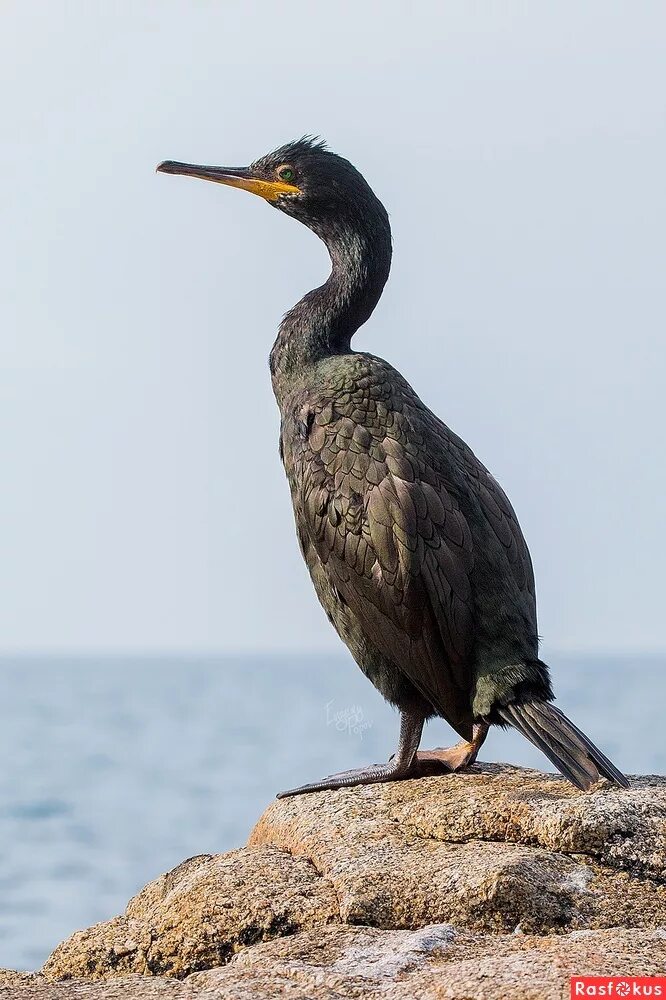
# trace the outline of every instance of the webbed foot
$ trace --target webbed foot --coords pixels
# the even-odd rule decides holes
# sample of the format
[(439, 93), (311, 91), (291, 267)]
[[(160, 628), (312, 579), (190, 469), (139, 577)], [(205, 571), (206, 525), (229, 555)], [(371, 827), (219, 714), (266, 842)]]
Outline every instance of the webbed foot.
[(404, 779), (412, 776), (416, 777), (419, 770), (416, 758), (408, 765), (397, 760), (397, 755), (382, 765), (369, 765), (365, 767), (343, 771), (328, 776), (318, 781), (310, 783), (282, 792), (278, 793), (277, 798), (281, 798), (323, 790), (328, 790)]
[(426, 751), (418, 751), (416, 755), (419, 763), (425, 767), (439, 765), (443, 769), (449, 772), (456, 772), (474, 763), (481, 747), (488, 733), (489, 727), (486, 723), (476, 723), (473, 728), (473, 737), (471, 741), (463, 740), (449, 748), (436, 748)]
[(424, 722), (423, 713), (414, 710), (410, 711), (402, 710), (401, 715), (400, 735), (397, 753), (386, 763), (337, 773), (321, 780), (279, 793), (277, 797), (281, 798), (323, 790), (329, 790), (404, 779), (419, 776), (420, 766), (416, 753), (420, 740)]

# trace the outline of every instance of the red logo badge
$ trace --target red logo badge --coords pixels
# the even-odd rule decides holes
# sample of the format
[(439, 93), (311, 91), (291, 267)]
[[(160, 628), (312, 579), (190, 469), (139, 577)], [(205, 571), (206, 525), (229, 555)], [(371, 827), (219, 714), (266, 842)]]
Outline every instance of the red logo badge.
[(570, 998), (620, 998), (662, 998), (666, 999), (666, 976), (656, 977), (616, 976), (611, 977), (599, 976), (572, 976), (570, 982)]

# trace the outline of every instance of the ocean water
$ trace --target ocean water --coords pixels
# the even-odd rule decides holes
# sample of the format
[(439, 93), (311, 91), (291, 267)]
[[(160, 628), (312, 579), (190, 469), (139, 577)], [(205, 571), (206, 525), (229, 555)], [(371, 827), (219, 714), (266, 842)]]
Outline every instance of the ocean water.
[[(395, 747), (398, 719), (344, 653), (337, 656), (292, 657), (4, 659), (0, 663), (0, 967), (38, 969), (55, 945), (73, 931), (122, 912), (128, 899), (147, 882), (193, 854), (224, 851), (244, 843), (256, 819), (278, 790), (345, 768), (385, 760)], [(560, 657), (552, 662), (559, 704), (626, 772), (666, 772), (666, 742), (662, 718), (666, 692), (666, 658)], [(497, 731), (489, 737), (481, 757), (550, 769), (549, 763), (517, 734)], [(442, 721), (429, 724), (423, 745), (448, 745), (452, 735)]]

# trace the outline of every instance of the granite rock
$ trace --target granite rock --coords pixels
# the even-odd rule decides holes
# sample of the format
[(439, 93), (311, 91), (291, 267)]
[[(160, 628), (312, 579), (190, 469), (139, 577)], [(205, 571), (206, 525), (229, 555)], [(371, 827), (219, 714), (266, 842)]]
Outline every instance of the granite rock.
[(221, 855), (205, 855), (192, 858), (149, 884), (129, 902), (124, 914), (76, 933), (56, 948), (42, 969), (46, 978), (102, 978), (133, 973), (182, 977), (195, 970), (224, 964), (237, 950), (269, 938), (291, 934), (300, 929), (321, 925), (339, 919), (337, 901), (329, 881), (321, 878), (311, 864), (273, 847), (248, 847)]
[[(75, 934), (56, 948), (39, 976), (13, 985), (22, 996), (123, 997), (127, 982), (138, 999), (162, 981), (165, 997), (359, 996), (479, 997), (510, 996), (560, 996), (568, 972), (611, 974), (666, 971), (666, 778), (637, 777), (627, 791), (602, 783), (589, 793), (581, 793), (559, 777), (507, 766), (476, 765), (465, 773), (299, 796), (272, 802), (257, 824), (246, 847), (226, 854), (195, 857), (152, 882), (130, 901), (124, 914)], [(541, 993), (529, 992), (528, 977), (541, 984)]]
[(449, 925), (431, 925), (413, 931), (330, 925), (254, 945), (235, 955), (225, 966), (193, 974), (183, 980), (141, 976), (125, 976), (103, 982), (80, 979), (54, 982), (38, 977), (25, 977), (6, 990), (0, 974), (0, 1000), (273, 1000), (278, 996), (293, 1000), (359, 1000), (366, 998), (389, 1000), (559, 1000), (568, 995), (570, 975), (663, 975), (666, 970), (666, 930), (613, 929), (597, 931), (578, 931), (559, 936), (507, 935), (485, 935), (453, 928)]

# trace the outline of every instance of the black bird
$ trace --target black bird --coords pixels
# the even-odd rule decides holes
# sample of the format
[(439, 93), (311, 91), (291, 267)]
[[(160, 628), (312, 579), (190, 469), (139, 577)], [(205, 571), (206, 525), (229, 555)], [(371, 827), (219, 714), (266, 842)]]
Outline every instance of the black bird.
[[(272, 384), (281, 415), (280, 452), (290, 486), (299, 543), (321, 605), (363, 672), (401, 715), (398, 749), (386, 764), (343, 772), (281, 794), (286, 795), (458, 770), (474, 761), (491, 725), (512, 726), (538, 747), (577, 788), (588, 789), (602, 776), (626, 788), (628, 780), (556, 706), (547, 665), (539, 659), (534, 579), (530, 556), (515, 514), (501, 487), (464, 442), (424, 405), (407, 381), (384, 359), (351, 349), (351, 338), (374, 310), (391, 269), (391, 231), (386, 210), (355, 166), (309, 136), (262, 156), (249, 167), (231, 168), (164, 161), (157, 169), (164, 173), (189, 175), (248, 190), (311, 229), (327, 245), (333, 269), (324, 284), (308, 293), (284, 317), (270, 355)], [(453, 748), (419, 752), (424, 722), (435, 715), (444, 718), (462, 738)]]

